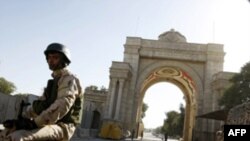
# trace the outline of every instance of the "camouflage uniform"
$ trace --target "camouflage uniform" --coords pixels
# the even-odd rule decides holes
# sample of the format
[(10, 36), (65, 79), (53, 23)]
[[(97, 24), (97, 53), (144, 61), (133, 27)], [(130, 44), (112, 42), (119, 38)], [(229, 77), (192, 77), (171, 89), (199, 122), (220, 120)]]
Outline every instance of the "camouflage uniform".
[[(18, 130), (11, 133), (5, 138), (5, 140), (16, 141), (23, 141), (46, 140), (55, 140), (68, 141), (72, 136), (74, 134), (76, 122), (64, 122), (60, 120), (64, 117), (70, 113), (72, 108), (74, 105), (77, 97), (82, 97), (82, 89), (79, 80), (73, 75), (65, 68), (64, 69), (53, 72), (52, 77), (56, 78), (60, 77), (58, 81), (57, 90), (57, 96), (55, 100), (48, 108), (44, 110), (38, 115), (34, 110), (34, 102), (32, 107), (28, 108), (24, 116), (33, 118), (35, 122), (39, 129), (29, 130)], [(79, 113), (77, 116), (78, 122), (80, 122)], [(45, 99), (44, 95), (40, 99), (41, 101)], [(80, 111), (81, 113), (81, 108)]]

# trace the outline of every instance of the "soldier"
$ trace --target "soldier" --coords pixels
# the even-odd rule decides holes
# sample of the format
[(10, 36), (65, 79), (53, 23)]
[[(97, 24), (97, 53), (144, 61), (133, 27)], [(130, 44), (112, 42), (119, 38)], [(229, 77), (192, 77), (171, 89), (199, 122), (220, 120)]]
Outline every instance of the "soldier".
[(134, 141), (135, 131), (133, 128), (131, 136), (131, 141)]
[(168, 133), (166, 131), (164, 135), (165, 141), (169, 140), (168, 139)]
[(34, 101), (24, 114), (23, 113), (24, 117), (14, 120), (8, 120), (4, 122), (6, 130), (4, 139), (0, 139), (0, 140), (19, 141), (26, 141), (49, 140), (53, 140), (68, 141), (72, 136), (76, 128), (76, 125), (80, 123), (81, 118), (82, 96), (82, 90), (79, 79), (69, 71), (67, 67), (71, 63), (70, 55), (68, 49), (64, 45), (57, 43), (51, 43), (44, 52), (50, 70), (53, 71), (52, 75), (53, 79), (49, 80), (46, 88), (43, 95), (39, 99)]

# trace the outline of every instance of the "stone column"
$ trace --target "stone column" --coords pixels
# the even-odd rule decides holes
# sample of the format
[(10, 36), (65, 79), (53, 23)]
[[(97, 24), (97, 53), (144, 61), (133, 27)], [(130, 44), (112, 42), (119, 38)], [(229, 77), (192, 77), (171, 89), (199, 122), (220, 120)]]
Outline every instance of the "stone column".
[(115, 114), (115, 119), (118, 120), (119, 118), (120, 109), (121, 101), (122, 94), (124, 85), (124, 80), (123, 79), (119, 80), (119, 82), (120, 86), (119, 84), (119, 89), (117, 102), (116, 106), (117, 104)]
[(111, 118), (112, 118), (112, 113), (113, 107), (114, 103), (113, 105), (114, 101), (115, 93), (116, 89), (115, 91), (116, 88), (116, 85), (117, 79), (111, 79), (112, 82), (111, 83), (112, 86), (110, 91), (111, 95), (109, 108), (109, 112), (108, 117)]

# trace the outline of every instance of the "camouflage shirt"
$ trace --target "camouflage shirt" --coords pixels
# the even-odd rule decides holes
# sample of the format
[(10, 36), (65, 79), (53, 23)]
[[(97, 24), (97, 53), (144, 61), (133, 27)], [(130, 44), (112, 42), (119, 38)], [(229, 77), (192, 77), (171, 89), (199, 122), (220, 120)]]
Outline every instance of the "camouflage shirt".
[[(39, 115), (34, 112), (34, 107), (29, 109), (31, 110), (28, 112), (34, 118), (34, 120), (38, 127), (40, 127), (51, 124), (54, 124), (61, 120), (64, 116), (68, 114), (74, 104), (76, 99), (80, 97), (82, 97), (82, 90), (81, 85), (79, 80), (76, 76), (72, 74), (66, 68), (61, 70), (55, 71), (51, 75), (55, 78), (59, 78), (57, 86), (57, 96), (54, 102), (47, 108), (42, 111)], [(39, 98), (41, 100), (46, 100), (45, 96), (44, 95)]]

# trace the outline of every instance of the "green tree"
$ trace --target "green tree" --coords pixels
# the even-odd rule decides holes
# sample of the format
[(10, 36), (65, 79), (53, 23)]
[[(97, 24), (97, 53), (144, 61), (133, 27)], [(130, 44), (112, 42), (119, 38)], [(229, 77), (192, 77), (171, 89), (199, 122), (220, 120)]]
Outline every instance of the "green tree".
[(176, 133), (177, 135), (182, 136), (183, 134), (184, 121), (185, 117), (185, 108), (183, 104), (180, 104), (180, 109), (179, 107), (180, 112), (177, 126)]
[(164, 133), (167, 132), (169, 136), (177, 136), (177, 135), (176, 131), (177, 132), (179, 117), (180, 119), (180, 114), (178, 112), (174, 111), (169, 111), (171, 112), (166, 113), (166, 117), (167, 117), (164, 121), (164, 125), (162, 130), (163, 130)]
[(225, 109), (229, 109), (237, 105), (247, 101), (250, 99), (250, 62), (248, 62), (241, 68), (241, 72), (234, 75), (230, 80), (232, 83), (231, 87), (230, 87), (225, 91), (223, 96), (219, 99), (219, 105), (225, 107)]
[(148, 105), (145, 103), (143, 103), (142, 108), (141, 119), (142, 119), (147, 115), (145, 114), (148, 108)]
[(6, 80), (5, 78), (1, 77), (0, 78), (0, 92), (4, 93), (5, 94), (9, 94), (13, 93), (16, 89), (16, 85), (15, 87), (14, 83), (11, 82)]
[(180, 113), (179, 113), (175, 111), (171, 111), (167, 113), (166, 114), (166, 119), (164, 119), (164, 123), (162, 127), (161, 133), (163, 134), (167, 132), (169, 136), (176, 137), (181, 137), (183, 133), (183, 129), (185, 114), (185, 109), (183, 105), (184, 104), (180, 104)]

